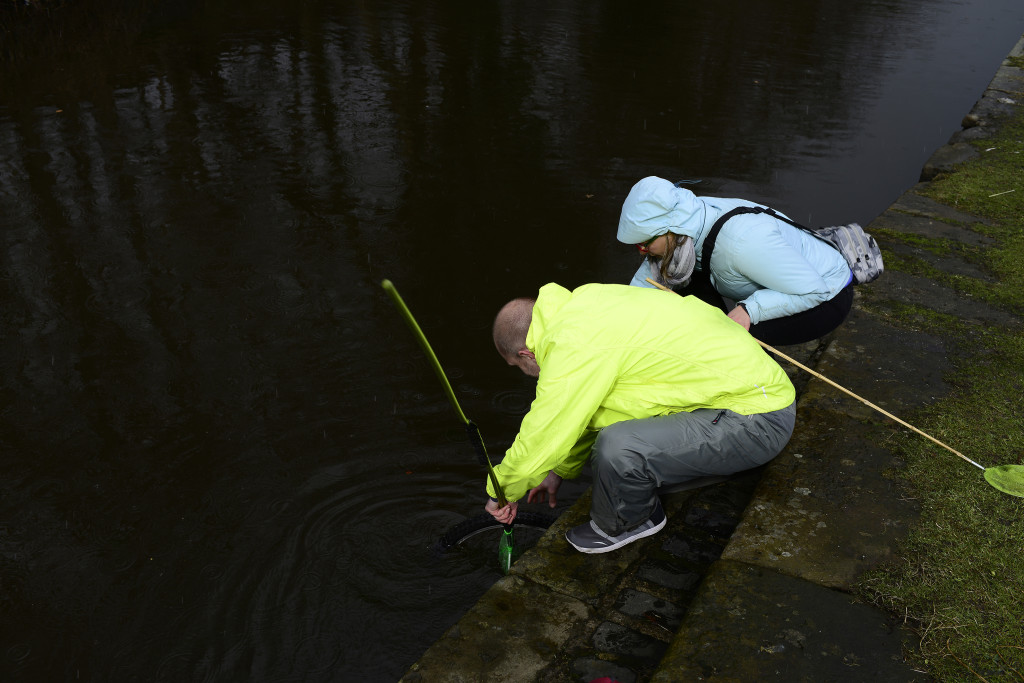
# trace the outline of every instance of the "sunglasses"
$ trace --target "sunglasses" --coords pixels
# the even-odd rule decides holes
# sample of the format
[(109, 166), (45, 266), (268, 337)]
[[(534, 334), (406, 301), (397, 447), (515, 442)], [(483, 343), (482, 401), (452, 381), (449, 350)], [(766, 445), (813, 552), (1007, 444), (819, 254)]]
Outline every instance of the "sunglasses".
[(638, 249), (641, 254), (645, 254), (649, 252), (649, 246), (662, 235), (660, 235), (653, 237), (646, 241), (636, 245)]

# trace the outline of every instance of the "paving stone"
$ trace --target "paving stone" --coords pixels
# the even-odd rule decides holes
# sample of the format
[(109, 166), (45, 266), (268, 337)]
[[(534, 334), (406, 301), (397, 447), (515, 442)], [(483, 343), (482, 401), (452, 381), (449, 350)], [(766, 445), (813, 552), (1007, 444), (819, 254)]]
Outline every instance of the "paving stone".
[[(936, 336), (895, 326), (880, 318), (855, 310), (844, 324), (843, 334), (832, 343), (814, 368), (818, 374), (861, 398), (857, 399), (818, 377), (811, 381), (798, 403), (798, 421), (806, 420), (801, 411), (809, 409), (828, 410), (859, 420), (890, 423), (889, 419), (864, 402), (870, 403), (900, 418), (915, 408), (933, 403), (935, 399), (948, 393), (947, 376), (950, 350), (945, 340)], [(901, 349), (902, 353), (893, 353), (893, 349)], [(809, 431), (801, 426), (801, 432)]]
[(677, 534), (663, 537), (661, 548), (668, 553), (676, 557), (684, 560), (694, 565), (705, 565), (711, 563), (719, 557), (724, 546), (708, 541), (681, 534)]
[(533, 680), (570, 641), (576, 631), (585, 626), (595, 616), (585, 604), (577, 600), (546, 590), (534, 583), (509, 576), (499, 580), (463, 618), (426, 652), (401, 680), (407, 683), (422, 681), (506, 681), (510, 683)]
[[(924, 195), (923, 192), (928, 183), (919, 183), (899, 197), (893, 205), (878, 218), (871, 222), (870, 226), (874, 226), (879, 219), (891, 220), (900, 214), (919, 216), (937, 219), (945, 223), (955, 223), (963, 225), (978, 223), (986, 225), (992, 222), (961, 211), (953, 207), (938, 202)], [(932, 229), (945, 230), (943, 226), (936, 226)], [(886, 223), (880, 227), (892, 227)], [(974, 239), (966, 234), (966, 238)]]
[(687, 511), (684, 520), (687, 525), (697, 528), (719, 538), (727, 539), (738, 524), (741, 512), (734, 509), (722, 510), (700, 507), (694, 507)]
[(1009, 97), (1006, 93), (998, 91), (987, 91), (983, 97), (976, 103), (971, 113), (977, 116), (988, 124), (995, 120), (1003, 119), (1011, 115), (1020, 103), (1019, 98)]
[(512, 567), (510, 575), (533, 581), (561, 595), (569, 596), (595, 606), (606, 596), (615, 595), (622, 578), (644, 553), (645, 545), (655, 538), (639, 540), (613, 553), (595, 554), (586, 554), (576, 551), (564, 538), (565, 532), (574, 526), (589, 521), (590, 491), (580, 497), (572, 508), (561, 515), (530, 552), (525, 553)]
[(686, 620), (651, 681), (661, 683), (688, 681), (767, 681), (819, 683), (825, 681), (888, 683), (905, 683), (930, 680), (905, 663), (902, 649), (910, 644), (911, 636), (883, 613), (866, 605), (856, 604), (848, 594), (759, 567), (723, 560), (713, 567), (692, 606)]
[(1004, 65), (998, 72), (988, 87), (988, 90), (1013, 98), (1017, 98), (1024, 97), (1024, 69), (1017, 68)]
[(637, 570), (637, 577), (641, 579), (666, 588), (679, 591), (692, 591), (700, 581), (702, 575), (698, 572), (653, 560), (644, 562)]
[(948, 173), (954, 170), (955, 166), (976, 157), (979, 153), (974, 146), (965, 142), (959, 142), (945, 145), (936, 150), (925, 164), (920, 175), (920, 180), (925, 181), (931, 180), (941, 173)]
[(747, 562), (832, 587), (848, 589), (861, 573), (894, 556), (898, 545), (918, 516), (918, 508), (901, 494), (899, 482), (884, 475), (902, 464), (886, 449), (881, 446), (889, 429), (876, 425), (864, 424), (854, 425), (840, 419), (838, 428), (835, 414), (801, 411), (802, 428), (764, 476), (758, 493), (722, 555), (722, 559)]
[(1019, 327), (1021, 322), (1008, 315), (1007, 311), (995, 307), (966, 295), (959, 296), (947, 286), (928, 278), (900, 272), (892, 272), (885, 275), (884, 280), (869, 294), (862, 294), (860, 300), (883, 306), (890, 302), (917, 306), (956, 318), (960, 323), (971, 324), (999, 324), (1012, 327)]
[(602, 659), (590, 658), (579, 658), (573, 662), (572, 670), (579, 681), (591, 681), (605, 677), (621, 683), (635, 683), (637, 679), (637, 673), (628, 668)]
[(674, 631), (679, 625), (685, 609), (673, 603), (644, 592), (633, 589), (626, 589), (620, 595), (615, 604), (615, 609), (626, 615), (642, 619), (647, 619), (659, 627)]
[(599, 651), (647, 660), (660, 658), (667, 648), (667, 644), (633, 630), (609, 621), (605, 621), (600, 624), (595, 631), (592, 639), (593, 645)]
[[(931, 203), (926, 209), (925, 198), (907, 192), (899, 201), (907, 203), (896, 205), (904, 207), (904, 211), (888, 210), (870, 223), (868, 229), (883, 229), (901, 233), (937, 239), (944, 239), (960, 244), (965, 244), (981, 248), (995, 246), (995, 239), (969, 227), (977, 223), (971, 216), (954, 211), (948, 212), (941, 216), (932, 208), (936, 203), (926, 200)], [(927, 210), (927, 214), (913, 214), (905, 212), (912, 210)], [(917, 197), (920, 203), (910, 201), (908, 197)]]

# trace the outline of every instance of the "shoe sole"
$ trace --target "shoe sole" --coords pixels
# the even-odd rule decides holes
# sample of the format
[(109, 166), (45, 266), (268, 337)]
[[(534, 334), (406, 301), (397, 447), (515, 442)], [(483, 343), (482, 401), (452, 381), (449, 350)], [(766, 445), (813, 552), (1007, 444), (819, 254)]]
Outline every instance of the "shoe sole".
[(597, 554), (604, 553), (616, 550), (633, 542), (653, 535), (663, 529), (667, 522), (667, 515), (658, 525), (641, 533), (635, 535), (624, 541), (607, 547), (597, 548), (585, 548), (578, 546), (569, 539), (566, 533), (566, 538), (567, 542), (580, 552), (588, 554)]

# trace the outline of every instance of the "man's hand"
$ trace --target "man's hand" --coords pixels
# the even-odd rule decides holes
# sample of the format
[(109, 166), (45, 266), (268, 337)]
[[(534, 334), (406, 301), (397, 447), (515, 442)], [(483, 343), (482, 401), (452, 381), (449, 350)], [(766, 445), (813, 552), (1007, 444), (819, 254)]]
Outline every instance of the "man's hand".
[(504, 507), (500, 507), (496, 501), (489, 499), (485, 506), (485, 510), (492, 515), (495, 519), (503, 524), (511, 524), (517, 515), (518, 502), (509, 502)]
[(728, 317), (740, 325), (746, 330), (749, 331), (751, 322), (750, 316), (743, 305), (737, 305), (728, 313)]
[(548, 500), (550, 508), (556, 508), (556, 494), (563, 480), (561, 476), (557, 475), (554, 471), (549, 471), (548, 475), (544, 479), (541, 484), (529, 491), (527, 499), (528, 503), (541, 502)]

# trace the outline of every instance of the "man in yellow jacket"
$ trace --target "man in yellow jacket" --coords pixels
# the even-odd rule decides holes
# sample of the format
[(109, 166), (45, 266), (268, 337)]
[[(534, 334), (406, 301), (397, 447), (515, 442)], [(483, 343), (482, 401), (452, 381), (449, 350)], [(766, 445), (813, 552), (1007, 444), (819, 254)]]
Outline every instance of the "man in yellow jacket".
[(656, 489), (704, 477), (730, 474), (760, 465), (774, 458), (790, 440), (795, 420), (795, 390), (785, 373), (744, 329), (695, 297), (622, 285), (588, 284), (571, 291), (552, 283), (541, 288), (536, 299), (518, 298), (505, 305), (495, 319), (493, 331), (496, 349), (509, 364), (538, 379), (536, 396), (515, 440), (495, 470), (509, 504), (500, 508), (489, 482), (486, 508), (499, 522), (510, 523), (524, 494), (529, 502), (550, 498), (552, 508), (562, 479), (577, 477), (589, 456), (594, 480), (590, 522), (567, 531), (567, 540), (582, 553), (604, 553), (659, 531), (666, 522)]

